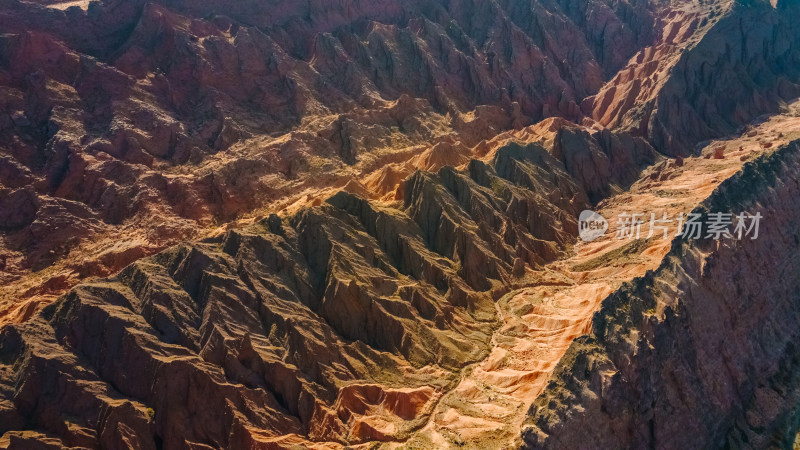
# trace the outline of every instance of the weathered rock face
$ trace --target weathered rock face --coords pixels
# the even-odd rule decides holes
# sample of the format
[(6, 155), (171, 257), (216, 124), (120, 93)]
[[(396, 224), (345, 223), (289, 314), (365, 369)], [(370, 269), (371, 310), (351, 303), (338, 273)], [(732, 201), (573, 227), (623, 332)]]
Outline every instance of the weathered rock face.
[(463, 365), (484, 356), (497, 320), (493, 299), (505, 292), (527, 265), (535, 267), (559, 257), (577, 233), (576, 214), (588, 204), (586, 194), (560, 163), (539, 145), (502, 147), (490, 164), (473, 161), (463, 173), (446, 166), (435, 175), (417, 171), (406, 184), (403, 209), (386, 208), (344, 192), (287, 220), (273, 215), (250, 228), (226, 233), (222, 238), (177, 246), (128, 266), (116, 277), (81, 285), (25, 324), (5, 326), (0, 334), (0, 433), (17, 445), (51, 442), (57, 445), (114, 446), (123, 442), (149, 448), (177, 448), (189, 443), (231, 448), (287, 439), (351, 443), (402, 439), (425, 419), (442, 388), (452, 382)]
[(584, 101), (583, 107), (596, 120), (604, 125), (632, 132), (647, 138), (657, 150), (669, 155), (689, 155), (698, 142), (733, 133), (758, 116), (776, 112), (782, 103), (800, 95), (800, 46), (800, 29), (794, 19), (800, 12), (796, 1), (780, 1), (776, 7), (765, 1), (732, 1), (693, 5), (677, 5), (671, 13), (659, 19), (664, 22), (657, 27), (662, 33), (653, 44), (643, 49), (612, 79), (599, 92)]
[[(14, 316), (14, 303), (46, 293), (50, 299), (86, 276), (109, 276), (140, 256), (152, 254), (184, 239), (199, 237), (210, 227), (305, 202), (303, 192), (343, 188), (390, 164), (411, 163), (427, 170), (468, 163), (474, 149), (503, 131), (520, 128), (553, 115), (590, 125), (595, 123), (647, 139), (657, 150), (669, 154), (688, 154), (696, 142), (730, 132), (759, 114), (776, 110), (781, 100), (798, 94), (796, 4), (782, 1), (777, 10), (766, 4), (610, 2), (600, 0), (521, 3), (515, 1), (457, 2), (382, 1), (338, 2), (175, 2), (113, 1), (92, 3), (84, 9), (61, 2), (13, 0), (0, 13), (0, 172), (4, 189), (30, 188), (38, 207), (24, 206), (18, 217), (0, 217), (7, 270), (1, 281), (15, 290), (0, 289), (0, 317)], [(567, 153), (569, 168), (584, 172), (578, 177), (594, 202), (632, 181), (633, 174), (621, 174), (592, 147), (590, 152)], [(650, 150), (627, 142), (618, 157), (635, 160)], [(403, 192), (394, 185), (381, 195)], [(31, 274), (50, 267), (50, 274)]]
[(730, 11), (713, 26), (695, 48), (683, 54), (655, 104), (647, 124), (648, 136), (656, 148), (670, 155), (684, 154), (697, 142), (732, 133), (756, 117), (777, 110), (782, 101), (797, 97), (800, 93), (800, 45), (800, 28), (793, 19), (800, 14), (800, 5), (792, 1), (785, 1), (774, 8), (767, 2), (734, 2)]
[(591, 201), (596, 202), (609, 195), (623, 190), (638, 179), (641, 169), (655, 162), (658, 157), (657, 152), (642, 138), (632, 136), (626, 133), (614, 133), (606, 129), (591, 134), (586, 130), (576, 126), (565, 126), (559, 128), (555, 135), (552, 150), (553, 155), (563, 161), (566, 168), (579, 182), (586, 191)]
[[(9, 262), (1, 281), (15, 289), (0, 291), (0, 317), (11, 317), (17, 302), (42, 294), (55, 295), (84, 277), (111, 275), (140, 256), (151, 254), (184, 239), (199, 237), (207, 228), (247, 216), (307, 190), (342, 186), (389, 163), (407, 161), (428, 146), (434, 154), (416, 164), (432, 170), (470, 160), (467, 150), (505, 130), (522, 127), (550, 115), (580, 120), (580, 101), (593, 93), (652, 37), (653, 8), (646, 3), (592, 1), (588, 3), (448, 2), (395, 1), (361, 2), (179, 2), (111, 1), (71, 7), (61, 2), (12, 0), (0, 12), (0, 180), (4, 205), (16, 209), (0, 216), (3, 243), (0, 255)], [(448, 156), (457, 147), (466, 153), (455, 160)], [(50, 275), (31, 274), (50, 267)]]
[[(532, 279), (557, 287), (579, 282), (547, 266), (568, 253), (576, 237), (578, 212), (629, 188), (644, 168), (670, 155), (689, 155), (697, 142), (731, 132), (759, 114), (777, 111), (783, 100), (799, 94), (797, 2), (671, 2), (584, 0), (323, 1), (119, 0), (75, 4), (49, 0), (8, 0), (0, 11), (0, 325), (0, 364), (0, 444), (21, 447), (251, 448), (403, 442), (431, 424), (430, 442), (464, 442), (448, 434), (450, 426), (487, 426), (470, 410), (495, 401), (475, 381), (492, 379), (512, 392), (523, 377), (550, 373), (555, 357), (528, 372), (510, 366), (496, 340), (525, 335), (525, 305), (505, 317), (495, 300)], [(671, 431), (711, 426), (708, 443), (763, 442), (796, 427), (797, 415), (785, 407), (795, 400), (793, 335), (785, 330), (796, 315), (785, 300), (796, 287), (793, 268), (794, 235), (777, 232), (738, 248), (680, 245), (661, 272), (612, 297), (595, 325), (596, 337), (580, 340), (536, 409), (525, 436), (528, 444), (548, 446), (590, 429), (609, 447), (660, 444)], [(775, 195), (794, 195), (791, 149), (773, 163), (761, 163), (737, 181), (766, 210)], [(744, 253), (769, 287), (758, 287), (731, 262)], [(666, 161), (650, 170), (662, 182), (679, 161)], [(509, 401), (494, 424), (527, 409)], [(465, 365), (483, 361), (481, 378), (464, 377)], [(674, 343), (712, 355), (706, 362), (676, 349)], [(588, 391), (575, 389), (586, 365), (592, 378)], [(675, 379), (666, 379), (657, 367), (680, 367)], [(766, 255), (781, 255), (789, 266), (772, 266)], [(654, 419), (675, 411), (683, 418), (669, 423)], [(537, 349), (509, 343), (518, 357)], [(557, 306), (541, 321), (560, 322)], [(725, 336), (741, 345), (721, 352)], [(557, 342), (571, 342), (579, 322)], [(746, 293), (761, 303), (734, 303)], [(770, 329), (753, 325), (759, 317), (769, 318)], [(459, 384), (462, 393), (437, 402)], [(727, 378), (709, 376), (722, 366)], [(591, 308), (578, 300), (575, 311)]]
[(792, 447), (800, 422), (799, 332), (800, 240), (797, 229), (800, 212), (796, 199), (800, 191), (800, 142), (796, 141), (772, 155), (747, 164), (742, 172), (723, 183), (696, 212), (750, 212), (764, 215), (757, 240), (675, 240), (670, 253), (658, 270), (629, 284), (607, 298), (594, 317), (592, 334), (577, 339), (562, 360), (547, 388), (532, 406), (523, 436), (529, 448), (595, 447), (602, 448), (742, 448)]

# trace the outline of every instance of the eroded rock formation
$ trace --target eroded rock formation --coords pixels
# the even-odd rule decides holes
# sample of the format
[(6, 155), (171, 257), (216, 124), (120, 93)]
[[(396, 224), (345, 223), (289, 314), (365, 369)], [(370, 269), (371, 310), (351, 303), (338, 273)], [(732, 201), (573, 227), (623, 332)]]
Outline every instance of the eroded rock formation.
[[(590, 313), (622, 282), (646, 271), (627, 260), (660, 260), (661, 246), (599, 244), (585, 260), (573, 261), (579, 211), (623, 203), (634, 194), (674, 211), (697, 202), (754, 156), (788, 141), (788, 136), (759, 136), (770, 128), (748, 125), (742, 145), (697, 144), (737, 132), (760, 115), (777, 112), (800, 93), (798, 2), (728, 1), (435, 1), (83, 1), (8, 0), (0, 11), (0, 442), (13, 447), (267, 448), (417, 445), (430, 447), (512, 445), (526, 411), (572, 339), (591, 328), (567, 353), (531, 411), (522, 437), (529, 447), (580, 447), (588, 438), (602, 447), (697, 446), (697, 441), (670, 440), (678, 430), (707, 446), (786, 445), (798, 427), (795, 271), (797, 143), (757, 162), (723, 185), (702, 208), (748, 208), (780, 214), (758, 241), (718, 245), (678, 241), (660, 269), (610, 295), (591, 325)], [(800, 127), (782, 130), (797, 139)]]
[(791, 448), (800, 424), (800, 378), (797, 374), (800, 352), (798, 341), (800, 262), (797, 228), (800, 212), (795, 199), (800, 191), (797, 181), (800, 164), (800, 142), (796, 141), (774, 154), (747, 164), (743, 171), (725, 182), (696, 212), (733, 211), (764, 215), (757, 239), (731, 240), (676, 240), (659, 269), (627, 285), (608, 297), (593, 318), (592, 333), (576, 340), (559, 364), (544, 393), (533, 403), (523, 436), (529, 448), (580, 447), (586, 443), (603, 448), (707, 448), (712, 447)]
[(402, 439), (430, 413), (430, 404), (464, 364), (484, 356), (497, 320), (493, 299), (508, 290), (525, 266), (539, 267), (565, 252), (577, 232), (576, 215), (589, 202), (585, 193), (560, 162), (539, 146), (509, 146), (499, 149), (490, 165), (474, 160), (463, 173), (446, 166), (435, 175), (417, 171), (407, 183), (402, 209), (386, 208), (344, 192), (287, 220), (273, 215), (250, 228), (230, 231), (220, 238), (177, 246), (128, 266), (116, 277), (81, 285), (25, 324), (4, 327), (0, 344), (4, 420), (1, 431), (15, 443), (54, 440), (60, 445), (130, 445), (178, 447), (185, 441), (217, 447), (240, 447), (252, 442), (288, 439), (351, 443)]
[[(313, 204), (305, 192), (342, 187), (386, 166), (419, 157), (414, 166), (432, 170), (469, 161), (472, 147), (498, 133), (553, 115), (581, 119), (580, 100), (596, 92), (608, 77), (651, 38), (654, 10), (645, 3), (593, 1), (592, 6), (555, 3), (533, 7), (512, 2), (444, 2), (393, 1), (344, 3), (328, 2), (147, 2), (143, 1), (65, 2), (11, 0), (0, 12), (0, 170), (4, 211), (0, 218), (5, 289), (0, 292), (0, 317), (5, 321), (20, 321), (82, 278), (114, 274), (128, 263), (185, 239), (202, 237), (208, 229), (244, 217), (250, 219), (294, 205)], [(395, 182), (383, 194), (402, 191)], [(456, 148), (463, 156), (451, 158)]]
[(789, 0), (775, 3), (740, 1), (677, 5), (672, 11), (661, 18), (661, 36), (631, 59), (628, 64), (595, 95), (584, 100), (584, 109), (603, 125), (626, 130), (647, 137), (657, 150), (669, 155), (685, 156), (692, 153), (697, 143), (735, 132), (759, 115), (777, 112), (782, 102), (800, 95), (798, 64), (800, 60), (800, 32), (793, 19), (800, 13), (797, 2)]

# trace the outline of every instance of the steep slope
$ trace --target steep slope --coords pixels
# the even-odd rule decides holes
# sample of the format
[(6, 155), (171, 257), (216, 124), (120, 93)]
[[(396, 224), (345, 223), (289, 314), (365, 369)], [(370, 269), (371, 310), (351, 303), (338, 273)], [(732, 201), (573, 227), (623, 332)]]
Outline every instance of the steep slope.
[[(255, 442), (328, 441), (346, 443), (403, 439), (430, 414), (430, 409), (464, 364), (484, 356), (497, 320), (493, 299), (502, 294), (531, 266), (537, 267), (560, 256), (577, 232), (576, 215), (587, 203), (586, 195), (558, 161), (537, 145), (500, 148), (490, 166), (475, 160), (464, 173), (443, 167), (436, 176), (418, 171), (407, 183), (403, 209), (384, 208), (347, 193), (339, 193), (324, 204), (283, 220), (273, 215), (253, 227), (200, 243), (181, 245), (130, 265), (114, 278), (81, 285), (25, 324), (3, 327), (0, 340), (3, 438), (14, 444), (54, 440), (60, 445), (115, 445), (126, 440), (144, 446), (180, 447), (184, 441), (232, 448)], [(230, 419), (220, 423), (220, 410)]]
[[(621, 284), (656, 268), (669, 248), (651, 240), (626, 245), (610, 239), (576, 244), (578, 212), (589, 207), (614, 215), (633, 205), (651, 211), (687, 212), (750, 159), (800, 136), (796, 107), (784, 103), (800, 93), (799, 2), (540, 0), (355, 1), (211, 0), (5, 1), (0, 15), (0, 447), (276, 448), (407, 447), (491, 447), (516, 445), (527, 413), (524, 442), (533, 447), (580, 447), (586, 435), (611, 448), (668, 445), (675, 430), (705, 433), (707, 446), (788, 444), (797, 430), (795, 268), (796, 143), (755, 164), (723, 186), (703, 207), (751, 207), (786, 214), (761, 240), (740, 245), (678, 242), (659, 271), (620, 289)], [(759, 114), (786, 111), (769, 120)], [(744, 132), (710, 144), (706, 140)]]
[[(416, 432), (405, 444), (412, 448), (511, 448), (521, 444), (520, 433), (529, 408), (545, 389), (559, 361), (576, 338), (591, 331), (593, 314), (599, 309), (604, 299), (622, 285), (657, 268), (669, 250), (670, 240), (659, 232), (648, 239), (648, 223), (643, 224), (641, 240), (617, 239), (616, 232), (620, 214), (641, 214), (647, 223), (650, 214), (674, 218), (690, 212), (705, 199), (725, 180), (737, 173), (747, 161), (800, 137), (800, 122), (796, 113), (800, 105), (796, 101), (791, 107), (793, 112), (776, 116), (756, 125), (746, 134), (710, 143), (699, 157), (661, 161), (646, 170), (636, 182), (624, 191), (606, 198), (592, 209), (608, 219), (609, 229), (605, 235), (590, 242), (579, 241), (562, 257), (529, 274), (518, 289), (513, 290), (495, 302), (500, 325), (494, 332), (490, 354), (481, 361), (466, 366), (457, 385), (442, 395), (424, 428)], [(678, 223), (674, 219), (668, 226), (668, 237), (678, 234)]]
[[(340, 188), (372, 197), (359, 186), (369, 178), (395, 180), (376, 173), (395, 163), (406, 176), (406, 165), (433, 171), (478, 157), (494, 137), (556, 115), (596, 130), (604, 127), (643, 137), (664, 154), (687, 155), (697, 142), (731, 133), (761, 113), (776, 112), (782, 101), (798, 93), (796, 3), (786, 0), (775, 9), (763, 2), (668, 3), (615, 1), (477, 2), (466, 1), (296, 2), (141, 1), (65, 2), (11, 0), (0, 10), (0, 197), (4, 212), (0, 216), (0, 315), (22, 321), (82, 279), (113, 274), (131, 262), (186, 239), (202, 238), (223, 225), (317, 204)], [(374, 191), (375, 198), (396, 199), (401, 191), (397, 180)]]
[[(174, 1), (113, 0), (98, 2), (7, 1), (0, 12), (0, 250), (0, 316), (22, 321), (83, 278), (111, 275), (133, 261), (186, 239), (203, 238), (220, 225), (314, 205), (341, 188), (359, 191), (358, 183), (389, 164), (407, 164), (434, 171), (445, 165), (470, 161), (472, 148), (502, 131), (525, 126), (552, 115), (581, 120), (580, 100), (593, 92), (650, 38), (653, 9), (647, 2), (484, 2), (428, 2), (400, 0), (374, 2)], [(402, 192), (394, 181), (379, 196)], [(455, 148), (464, 155), (457, 160), (448, 154)]]
[(654, 44), (643, 49), (612, 79), (597, 94), (585, 99), (583, 109), (602, 125), (633, 132), (648, 139), (657, 150), (668, 155), (689, 155), (697, 143), (733, 133), (760, 115), (777, 112), (782, 103), (800, 95), (800, 46), (800, 28), (794, 19), (800, 12), (800, 5), (794, 0), (778, 2), (776, 6), (764, 1), (742, 1), (678, 4), (659, 20), (663, 21), (657, 29), (661, 31)]
[[(461, 172), (447, 166), (434, 174), (418, 171), (405, 184), (402, 206), (395, 208), (343, 192), (288, 219), (272, 215), (254, 225), (197, 243), (177, 246), (128, 266), (116, 277), (83, 284), (25, 323), (5, 326), (0, 333), (0, 384), (3, 432), (0, 442), (12, 446), (117, 445), (124, 442), (173, 448), (187, 442), (229, 448), (257, 445), (336, 447), (360, 444), (443, 446), (513, 442), (525, 411), (573, 338), (584, 331), (602, 297), (604, 279), (586, 283), (590, 273), (570, 273), (558, 259), (568, 256), (577, 231), (576, 216), (589, 200), (576, 170), (552, 156), (556, 146), (506, 144), (493, 153), (490, 163), (474, 160)], [(665, 187), (689, 180), (714, 185), (741, 166), (744, 157), (765, 149), (755, 138), (745, 137), (747, 147), (725, 159), (692, 158), (684, 163), (681, 177), (672, 176), (666, 160), (643, 173), (646, 204)], [(560, 155), (575, 154), (575, 161), (598, 161), (597, 151), (616, 162), (611, 173), (628, 174), (634, 170), (613, 157), (616, 147), (584, 142)], [(552, 297), (552, 311), (526, 292), (545, 289), (535, 298)], [(596, 302), (570, 302), (583, 294), (594, 296)], [(485, 428), (497, 418), (504, 428)], [(553, 289), (567, 292), (561, 297), (544, 292)], [(700, 179), (699, 174), (715, 174), (713, 181)], [(524, 330), (537, 330), (530, 342)], [(606, 201), (630, 203), (625, 197)], [(626, 139), (610, 134), (609, 142)]]
[(797, 369), (800, 359), (797, 324), (800, 317), (797, 291), (800, 284), (797, 227), (800, 211), (795, 200), (799, 192), (800, 142), (795, 141), (777, 152), (747, 164), (743, 171), (725, 182), (696, 212), (745, 211), (764, 215), (757, 240), (676, 240), (659, 269), (626, 285), (603, 301), (602, 309), (593, 317), (592, 333), (576, 340), (562, 359), (546, 389), (531, 408), (523, 439), (530, 448), (560, 448), (590, 441), (601, 447), (707, 448), (712, 447), (791, 447), (800, 426), (800, 380)]

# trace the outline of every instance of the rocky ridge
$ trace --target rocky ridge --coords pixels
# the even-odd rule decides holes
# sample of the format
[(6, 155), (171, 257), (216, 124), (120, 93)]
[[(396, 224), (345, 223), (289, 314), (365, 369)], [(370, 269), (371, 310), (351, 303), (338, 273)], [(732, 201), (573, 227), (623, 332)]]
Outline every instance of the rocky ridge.
[(800, 425), (797, 405), (800, 398), (800, 381), (796, 375), (800, 354), (797, 347), (798, 241), (795, 225), (800, 213), (793, 200), (800, 188), (797, 183), (800, 142), (795, 141), (775, 153), (747, 164), (742, 172), (725, 181), (695, 212), (744, 211), (765, 216), (757, 240), (676, 240), (659, 269), (624, 286), (604, 300), (601, 309), (594, 315), (591, 333), (576, 339), (561, 361), (543, 394), (533, 403), (523, 436), (529, 448), (560, 448), (590, 441), (601, 447), (645, 447), (682, 448), (719, 447), (790, 448)]
[[(0, 12), (0, 84), (3, 88), (0, 104), (0, 170), (3, 285), (0, 312), (6, 322), (23, 320), (83, 278), (112, 275), (129, 263), (183, 240), (205, 236), (216, 227), (244, 217), (251, 219), (279, 210), (314, 204), (350, 184), (351, 191), (376, 170), (418, 157), (413, 166), (435, 171), (452, 160), (447, 149), (459, 149), (469, 161), (471, 148), (500, 132), (554, 115), (580, 120), (579, 100), (600, 88), (602, 81), (648, 40), (653, 13), (647, 5), (599, 1), (592, 9), (559, 2), (532, 9), (510, 2), (432, 4), (413, 1), (357, 2), (353, 4), (322, 2), (176, 2), (115, 1), (101, 2), (41, 2), (12, 0)], [(381, 186), (382, 195), (398, 193), (399, 180), (392, 176), (390, 186)]]
[[(459, 166), (486, 155), (491, 139), (556, 115), (598, 131), (604, 126), (644, 138), (665, 154), (685, 154), (699, 141), (726, 134), (760, 114), (777, 110), (781, 100), (797, 94), (795, 26), (787, 21), (797, 5), (783, 1), (776, 9), (765, 3), (717, 2), (704, 6), (682, 1), (663, 6), (647, 2), (551, 2), (529, 6), (511, 2), (429, 4), (411, 1), (294, 4), (245, 2), (223, 8), (218, 2), (39, 2), (14, 0), (2, 12), (0, 131), (3, 214), (0, 218), (3, 268), (0, 313), (6, 322), (23, 320), (83, 278), (112, 275), (129, 263), (181, 241), (210, 235), (219, 226), (316, 204), (339, 189), (395, 201), (404, 190), (398, 185), (417, 168), (434, 171), (446, 165)], [(740, 19), (750, 42), (719, 52)], [(736, 81), (704, 76), (713, 65), (714, 72), (738, 73)], [(690, 123), (678, 123), (676, 117), (698, 117)], [(747, 73), (727, 70), (739, 62)], [(712, 93), (705, 97), (694, 95), (709, 87)], [(716, 110), (721, 121), (708, 122)]]
[[(483, 422), (463, 422), (485, 401), (506, 426), (506, 409), (527, 405), (560, 353), (536, 368), (530, 386), (499, 386), (508, 381), (491, 370), (504, 364), (493, 352), (526, 325), (502, 307), (528, 308), (525, 298), (502, 299), (513, 288), (566, 280), (539, 279), (551, 263), (571, 254), (578, 211), (639, 185), (670, 179), (683, 159), (664, 161), (660, 153), (689, 156), (698, 142), (734, 132), (760, 114), (774, 112), (798, 92), (796, 2), (670, 2), (443, 2), (182, 2), (11, 2), (0, 13), (0, 265), (0, 323), (15, 323), (0, 330), (0, 444), (12, 446), (201, 447), (400, 445), (417, 441), (465, 445), (457, 427), (478, 430)], [(598, 421), (597, 440), (612, 446), (650, 444), (638, 415), (626, 415), (626, 403), (669, 385), (642, 383), (644, 395), (612, 376), (612, 400), (621, 403), (623, 431), (585, 407), (598, 400), (557, 384), (578, 372), (573, 348), (561, 362), (552, 385), (534, 406), (524, 438), (530, 446), (553, 446)], [(785, 443), (796, 419), (766, 388), (738, 388), (755, 399), (745, 412), (732, 400), (695, 423), (734, 423), (710, 439)], [(600, 379), (637, 357), (625, 355), (624, 350), (592, 347)], [(748, 151), (717, 147), (709, 158), (750, 158)], [(658, 354), (624, 373), (650, 372), (664, 362)], [(608, 291), (587, 284), (575, 292), (597, 301)], [(767, 381), (777, 390), (794, 388), (782, 371)], [(581, 334), (586, 321), (573, 316), (565, 340)], [(697, 275), (662, 275), (666, 281), (708, 283)], [(495, 391), (524, 398), (493, 405)], [(687, 265), (707, 257), (705, 248), (686, 257)], [(778, 299), (792, 287), (774, 279)], [(480, 394), (468, 383), (490, 379)], [(574, 315), (590, 314), (594, 306), (583, 303)], [(689, 339), (664, 327), (668, 339)], [(728, 358), (754, 358), (744, 351)]]
[(800, 96), (798, 84), (799, 31), (793, 20), (799, 12), (797, 1), (780, 1), (774, 6), (768, 2), (754, 1), (712, 2), (698, 5), (690, 4), (679, 5), (659, 19), (663, 22), (657, 29), (661, 31), (654, 44), (641, 49), (597, 94), (584, 100), (583, 107), (586, 113), (603, 125), (645, 136), (657, 150), (667, 155), (684, 156), (693, 153), (696, 144), (722, 136), (733, 134), (758, 116), (776, 112), (784, 101)]
[[(421, 421), (464, 363), (484, 356), (497, 320), (493, 301), (530, 270), (561, 256), (577, 234), (576, 214), (589, 203), (586, 192), (561, 162), (536, 143), (523, 146), (510, 144), (497, 151), (490, 165), (474, 159), (462, 173), (446, 166), (435, 175), (418, 171), (407, 181), (402, 209), (386, 208), (349, 193), (339, 193), (320, 206), (307, 209), (287, 220), (274, 215), (247, 229), (228, 231), (224, 236), (194, 244), (183, 244), (132, 264), (114, 278), (83, 284), (24, 324), (4, 326), (1, 340), (4, 437), (13, 445), (57, 439), (58, 445), (115, 445), (126, 440), (144, 446), (179, 447), (184, 441), (230, 448), (256, 442), (329, 442), (350, 443), (403, 439)], [(219, 423), (219, 410), (232, 420)]]
[[(581, 173), (553, 156), (563, 127), (549, 134), (546, 146), (507, 143), (494, 152), (489, 164), (474, 159), (462, 172), (446, 166), (435, 174), (418, 171), (405, 184), (401, 209), (343, 192), (289, 219), (273, 215), (249, 228), (230, 230), (220, 237), (178, 246), (130, 265), (116, 277), (82, 285), (26, 323), (4, 327), (0, 346), (5, 446), (130, 445), (180, 447), (187, 442), (215, 447), (272, 446), (334, 447), (427, 440), (430, 425), (457, 446), (459, 425), (440, 410), (460, 405), (459, 395), (473, 395), (464, 384), (486, 367), (503, 367), (495, 354), (498, 325), (510, 333), (522, 326), (514, 311), (524, 311), (527, 300), (497, 307), (494, 302), (515, 286), (562, 286), (567, 278), (543, 279), (545, 264), (567, 254), (576, 233), (575, 214), (589, 203)], [(601, 135), (570, 131), (568, 143), (577, 136), (589, 137), (574, 160), (597, 161), (600, 155), (592, 156), (592, 148), (616, 163), (609, 165), (613, 185), (635, 170), (603, 150)], [(669, 174), (667, 160), (645, 171), (636, 185), (660, 179), (678, 181)], [(515, 396), (536, 393), (536, 387), (495, 380)], [(565, 331), (581, 334), (580, 312), (574, 327)], [(747, 138), (759, 150), (763, 138)], [(718, 163), (735, 168), (741, 159)], [(219, 422), (220, 410), (233, 419)], [(590, 283), (572, 295), (596, 288)], [(480, 368), (462, 372), (472, 361)]]

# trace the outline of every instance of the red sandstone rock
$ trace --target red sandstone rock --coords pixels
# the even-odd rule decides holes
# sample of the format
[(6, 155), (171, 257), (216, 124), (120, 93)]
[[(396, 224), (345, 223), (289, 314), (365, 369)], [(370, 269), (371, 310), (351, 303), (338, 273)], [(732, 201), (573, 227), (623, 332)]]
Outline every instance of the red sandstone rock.
[[(531, 408), (523, 435), (528, 448), (557, 448), (579, 446), (588, 441), (601, 448), (678, 447), (705, 447), (717, 442), (765, 448), (771, 445), (790, 447), (796, 438), (796, 405), (800, 396), (800, 383), (790, 373), (800, 354), (796, 321), (800, 313), (795, 299), (798, 282), (796, 224), (800, 214), (796, 198), (800, 191), (797, 181), (800, 143), (795, 142), (771, 156), (747, 165), (744, 170), (725, 183), (696, 212), (749, 209), (773, 217), (772, 226), (757, 238), (738, 241), (677, 240), (659, 269), (627, 284), (606, 299), (594, 318), (591, 333), (576, 340), (562, 359), (546, 389)], [(767, 323), (771, 333), (762, 333)], [(765, 276), (753, 278), (755, 271)]]
[[(467, 365), (486, 356), (497, 328), (505, 325), (493, 302), (570, 250), (578, 233), (577, 214), (644, 176), (645, 182), (673, 180), (696, 143), (725, 135), (798, 95), (796, 3), (733, 3), (561, 2), (313, 2), (193, 1), (108, 1), (64, 9), (62, 2), (12, 0), (0, 12), (0, 271), (11, 284), (0, 292), (0, 322), (20, 322), (0, 329), (0, 443), (13, 447), (274, 448), (404, 441), (428, 423), (434, 405)], [(736, 422), (706, 444), (771, 444), (790, 414), (775, 394), (795, 398), (793, 348), (761, 358), (750, 349), (794, 340), (792, 324), (770, 327), (795, 313), (783, 302), (796, 286), (791, 265), (758, 276), (789, 275), (755, 288), (729, 264), (744, 254), (764, 268), (776, 254), (791, 263), (792, 236), (774, 233), (765, 247), (703, 248), (703, 260), (680, 254), (680, 272), (665, 266), (650, 280), (682, 279), (680, 300), (689, 306), (663, 320), (643, 310), (605, 308), (594, 328), (609, 330), (605, 347), (579, 348), (566, 356), (549, 392), (539, 401), (524, 438), (529, 445), (583, 446), (586, 432), (607, 447), (653, 446), (677, 435), (695, 438), (732, 416)], [(725, 198), (751, 194), (754, 203), (796, 198), (790, 176), (774, 190), (760, 189), (778, 169), (766, 163), (740, 177), (756, 181)], [(642, 295), (670, 301), (671, 289), (660, 283)], [(702, 357), (688, 363), (674, 348), (693, 349)], [(729, 303), (743, 292), (758, 300), (747, 305)], [(711, 315), (697, 300), (704, 300), (728, 315)], [(691, 404), (695, 386), (707, 387), (708, 394)], [(726, 354), (723, 336), (741, 344)], [(754, 318), (764, 318), (764, 334), (755, 333)], [(616, 333), (635, 328), (637, 342)], [(733, 321), (743, 327), (739, 334), (724, 328)], [(539, 126), (543, 146), (529, 136)], [(722, 147), (705, 156), (723, 159)], [(664, 162), (656, 151), (679, 157)], [(112, 276), (75, 286), (81, 279)], [(614, 322), (626, 310), (633, 318)]]

